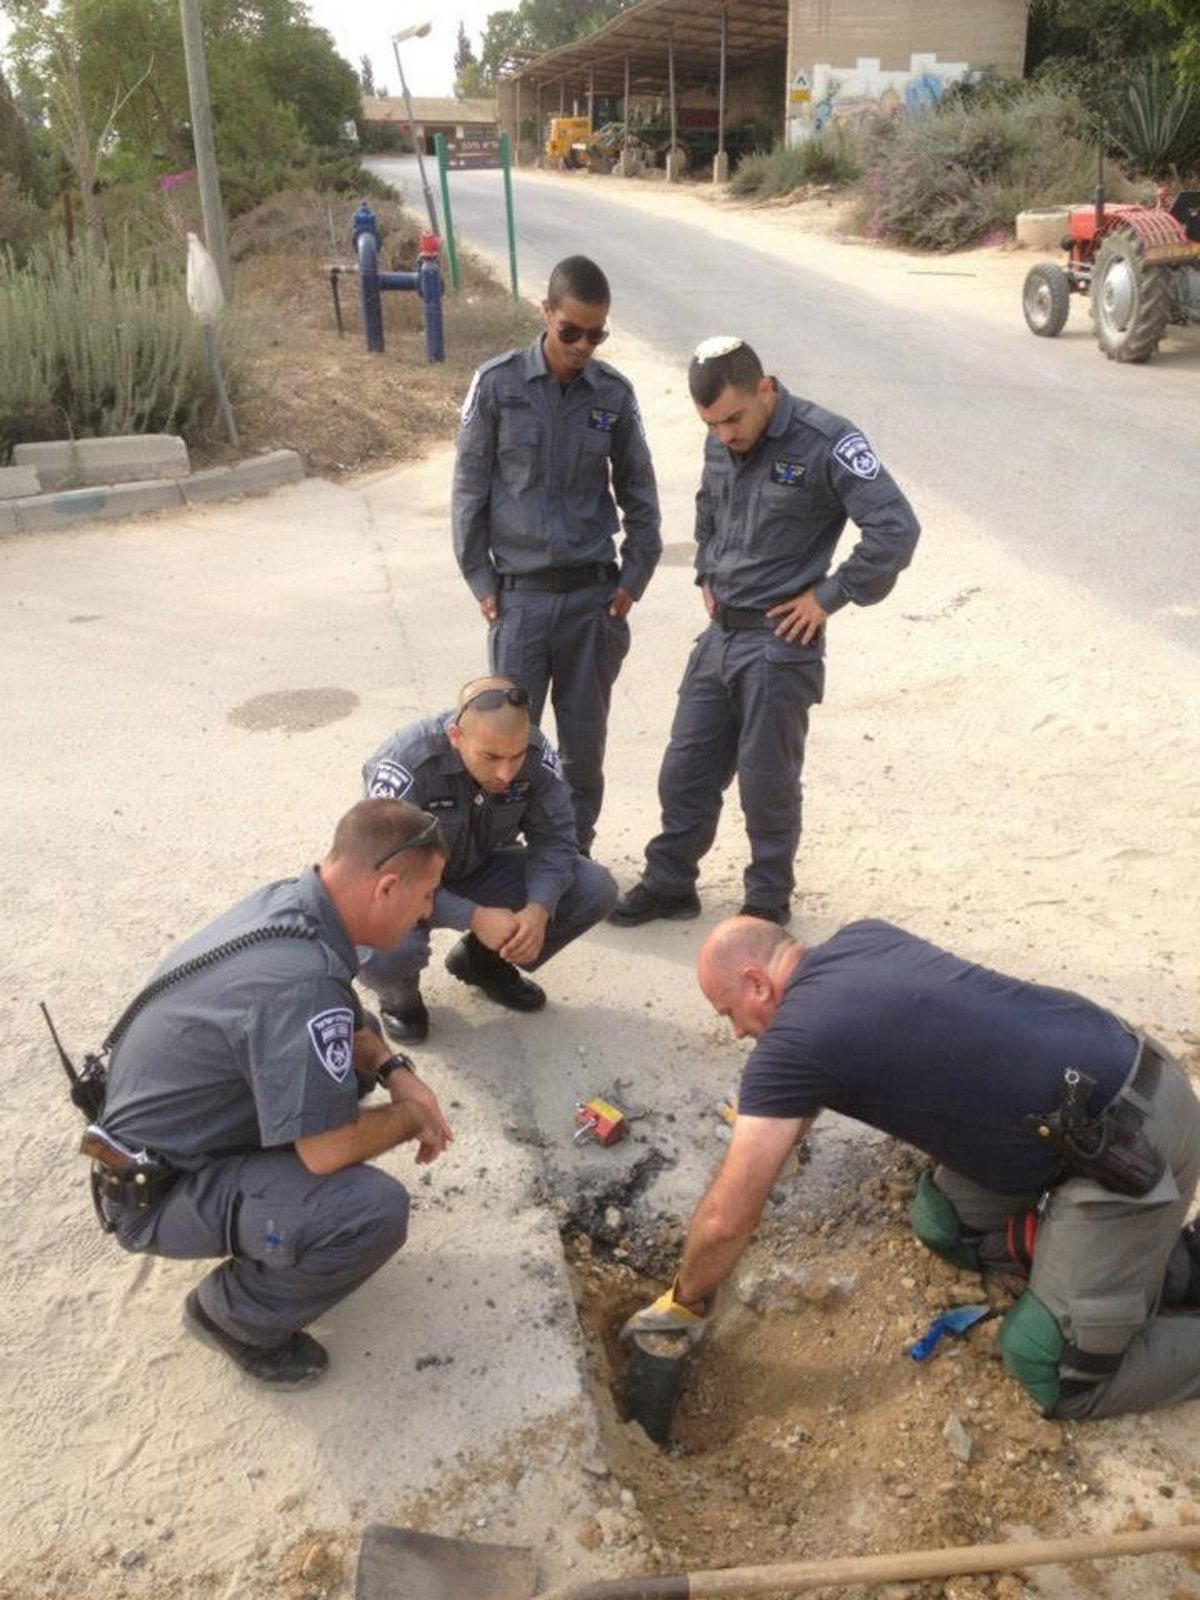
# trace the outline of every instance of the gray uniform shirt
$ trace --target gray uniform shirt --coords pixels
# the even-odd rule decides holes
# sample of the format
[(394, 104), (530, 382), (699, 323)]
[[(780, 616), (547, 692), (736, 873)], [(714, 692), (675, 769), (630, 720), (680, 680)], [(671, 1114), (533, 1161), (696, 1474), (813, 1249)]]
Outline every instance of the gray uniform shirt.
[(530, 726), (527, 754), (517, 776), (502, 795), (486, 794), (467, 771), (446, 734), (455, 714), (449, 711), (411, 723), (398, 731), (369, 758), (363, 769), (366, 798), (401, 798), (438, 817), (450, 849), (433, 910), (437, 925), (466, 930), (477, 902), (455, 892), (454, 886), (481, 865), (496, 850), (523, 838), (527, 847), (526, 888), (528, 900), (544, 907), (552, 915), (573, 876), (578, 853), (573, 806), (556, 751), (538, 728)]
[[(815, 598), (826, 612), (833, 613), (851, 601), (862, 606), (884, 599), (911, 558), (921, 528), (911, 507), (862, 434), (850, 422), (812, 403), (796, 398), (776, 381), (777, 399), (771, 421), (754, 450), (743, 458), (709, 435), (697, 503), (695, 563), (699, 582), (707, 582), (719, 604), (761, 611), (814, 585)], [(859, 527), (861, 539), (846, 560), (828, 577), (835, 547), (849, 517)]]
[(618, 371), (594, 357), (565, 388), (546, 365), (540, 336), (528, 349), (509, 352), (478, 368), (466, 397), (458, 437), (452, 499), (453, 542), (458, 563), (477, 600), (496, 594), (498, 574), (523, 574), (551, 567), (615, 562), (615, 536), (624, 517), (619, 584), (636, 599), (641, 597), (661, 554), (660, 516), (654, 472), (633, 388)]
[(315, 869), (257, 891), (174, 950), (155, 975), (251, 930), (270, 925), (306, 926), (316, 931), (314, 939), (271, 939), (252, 946), (186, 978), (151, 1001), (118, 1044), (111, 1060), (103, 1126), (126, 1145), (154, 1149), (182, 1170), (195, 1170), (216, 1156), (290, 1145), (298, 1138), (318, 1134), (356, 1119), (358, 1098), (352, 1055), (355, 1008), (350, 984), (358, 965), (356, 951)]

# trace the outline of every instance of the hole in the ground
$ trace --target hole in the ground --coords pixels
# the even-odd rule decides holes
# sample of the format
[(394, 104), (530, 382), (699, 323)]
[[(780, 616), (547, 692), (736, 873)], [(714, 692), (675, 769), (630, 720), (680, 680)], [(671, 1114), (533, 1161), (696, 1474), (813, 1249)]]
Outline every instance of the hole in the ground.
[[(638, 1569), (670, 1572), (986, 1542), (1019, 1525), (1049, 1535), (1068, 1532), (1070, 1503), (1086, 1492), (1057, 1424), (1043, 1421), (1001, 1367), (993, 1320), (944, 1345), (927, 1365), (915, 1365), (905, 1351), (941, 1308), (989, 1297), (980, 1281), (930, 1256), (910, 1236), (903, 1216), (914, 1179), (914, 1160), (901, 1146), (875, 1150), (869, 1174), (835, 1201), (826, 1194), (807, 1212), (804, 1170), (765, 1218), (735, 1277), (722, 1291), (719, 1314), (687, 1365), (668, 1450), (656, 1449), (622, 1414), (627, 1355), (617, 1338), (625, 1318), (659, 1294), (676, 1269), (686, 1220), (645, 1214), (642, 1196), (653, 1173), (632, 1171), (618, 1185), (572, 1200), (562, 1230), (611, 1477), (594, 1516), (580, 1531), (581, 1542), (623, 1548)], [(998, 1578), (955, 1579), (954, 1600), (1020, 1600), (1026, 1589)], [(908, 1587), (911, 1600), (944, 1594), (940, 1585)]]

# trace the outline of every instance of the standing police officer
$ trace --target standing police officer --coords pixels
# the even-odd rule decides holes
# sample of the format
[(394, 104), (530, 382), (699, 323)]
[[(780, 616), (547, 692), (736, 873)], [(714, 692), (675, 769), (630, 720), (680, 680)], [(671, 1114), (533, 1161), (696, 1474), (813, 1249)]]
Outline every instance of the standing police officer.
[(918, 1239), (962, 1268), (1029, 1274), (1029, 1286), (1002, 1320), (999, 1345), (1007, 1367), (1050, 1416), (1096, 1419), (1200, 1397), (1200, 1315), (1160, 1316), (1163, 1306), (1194, 1313), (1200, 1306), (1200, 1256), (1194, 1224), (1180, 1232), (1200, 1176), (1200, 1103), (1182, 1067), (1154, 1041), (1080, 995), (1012, 978), (961, 959), (882, 920), (852, 922), (819, 945), (806, 947), (761, 920), (734, 918), (718, 924), (700, 949), (697, 970), (701, 991), (738, 1036), (758, 1041), (743, 1070), (735, 1129), (723, 1163), (693, 1215), (674, 1287), (627, 1322), (627, 1333), (673, 1331), (700, 1339), (714, 1293), (744, 1252), (783, 1163), (824, 1107), (923, 1149), (939, 1164), (922, 1176), (910, 1213)]
[(430, 958), (430, 927), (452, 927), (464, 932), (444, 962), (450, 973), (511, 1010), (534, 1011), (545, 1005), (545, 992), (517, 969), (535, 970), (611, 911), (617, 892), (611, 874), (579, 853), (569, 792), (554, 749), (530, 720), (529, 694), (504, 677), (485, 677), (465, 684), (455, 708), (403, 727), (373, 754), (362, 769), (367, 795), (406, 798), (439, 818), (450, 856), (431, 910), (397, 945), (379, 944), (362, 968), (362, 980), (380, 994), (383, 1023), (395, 1039), (422, 1040), (428, 1033), (428, 1013), (418, 984)]
[[(920, 529), (911, 507), (862, 434), (848, 421), (791, 394), (764, 371), (756, 353), (740, 339), (714, 338), (701, 344), (688, 369), (689, 388), (697, 411), (709, 429), (695, 525), (697, 577), (711, 621), (689, 658), (659, 779), (663, 831), (647, 845), (644, 878), (620, 900), (610, 920), (629, 926), (660, 917), (694, 918), (701, 908), (695, 887), (700, 861), (714, 840), (725, 789), (736, 775), (750, 846), (743, 913), (781, 924), (788, 920), (801, 825), (801, 773), (810, 708), (823, 698), (824, 622), (847, 602), (868, 606), (885, 598), (911, 557)], [(862, 538), (847, 559), (830, 575), (829, 564), (848, 517), (857, 524)]]
[[(571, 256), (554, 267), (543, 308), (546, 329), (530, 348), (501, 355), (477, 370), (465, 400), (458, 440), (452, 504), (454, 554), (489, 626), (489, 667), (528, 689), (533, 722), (539, 722), (550, 690), (563, 769), (572, 798), (580, 849), (589, 854), (603, 797), (603, 761), (612, 688), (630, 644), (628, 612), (643, 593), (661, 554), (660, 519), (654, 473), (634, 392), (626, 378), (593, 355), (608, 335), (609, 287), (605, 274), (587, 257)], [(614, 538), (621, 524), (625, 520), (619, 565)]]
[[(399, 1182), (366, 1162), (403, 1142), (417, 1141), (417, 1162), (432, 1161), (453, 1137), (433, 1094), (364, 1022), (352, 989), (359, 944), (392, 943), (428, 910), (446, 855), (437, 820), (395, 800), (358, 804), (338, 822), (330, 852), (320, 864), (250, 896), (175, 950), (117, 1028), (103, 1112), (86, 1139), (101, 1217), (126, 1250), (176, 1258), (224, 1257), (185, 1299), (184, 1325), (262, 1383), (289, 1388), (316, 1380), (329, 1363), (325, 1348), (302, 1330), (364, 1281), (402, 1247), (407, 1233), (408, 1195)], [(358, 1099), (377, 1081), (389, 1091), (389, 1105), (360, 1111)]]

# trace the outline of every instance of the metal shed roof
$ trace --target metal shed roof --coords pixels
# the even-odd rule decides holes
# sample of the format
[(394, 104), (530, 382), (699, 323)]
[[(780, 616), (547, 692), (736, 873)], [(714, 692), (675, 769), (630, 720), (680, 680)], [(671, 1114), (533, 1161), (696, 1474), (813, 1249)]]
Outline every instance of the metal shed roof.
[(659, 90), (666, 88), (668, 37), (673, 41), (676, 84), (680, 89), (710, 86), (716, 79), (723, 9), (727, 18), (727, 48), (729, 59), (744, 62), (786, 49), (788, 30), (788, 0), (642, 0), (595, 32), (540, 56), (506, 62), (504, 77), (545, 85), (563, 79), (586, 84), (590, 71), (597, 92), (621, 90), (628, 58), (632, 88)]

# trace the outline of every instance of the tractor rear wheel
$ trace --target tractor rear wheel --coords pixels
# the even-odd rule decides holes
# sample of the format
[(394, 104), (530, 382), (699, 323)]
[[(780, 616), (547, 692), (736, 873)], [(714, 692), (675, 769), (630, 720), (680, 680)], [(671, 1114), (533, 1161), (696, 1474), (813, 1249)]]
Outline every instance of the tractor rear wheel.
[(1152, 356), (1164, 334), (1170, 317), (1170, 293), (1165, 268), (1145, 266), (1142, 242), (1132, 228), (1117, 227), (1103, 239), (1095, 263), (1091, 293), (1093, 318), (1100, 348), (1109, 359), (1133, 363), (1145, 362)]
[(1041, 263), (1030, 270), (1025, 280), (1022, 295), (1022, 306), (1027, 325), (1036, 336), (1053, 337), (1059, 334), (1067, 321), (1070, 307), (1070, 285), (1066, 272), (1055, 263)]

